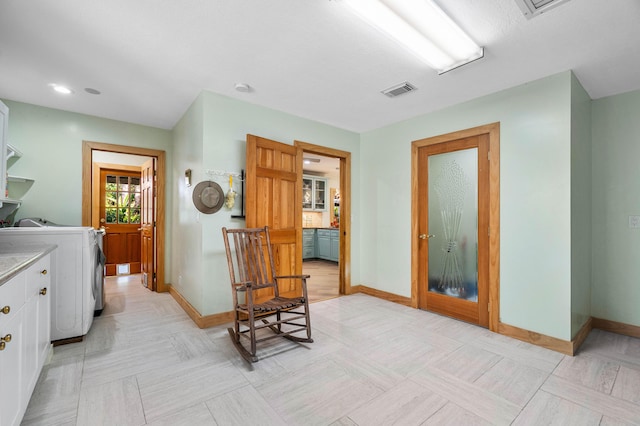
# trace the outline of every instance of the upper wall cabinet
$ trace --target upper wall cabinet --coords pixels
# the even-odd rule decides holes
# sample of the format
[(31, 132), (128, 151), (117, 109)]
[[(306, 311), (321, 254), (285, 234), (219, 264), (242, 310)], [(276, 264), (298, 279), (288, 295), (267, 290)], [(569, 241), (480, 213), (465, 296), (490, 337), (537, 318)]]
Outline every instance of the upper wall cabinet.
[(6, 164), (7, 147), (8, 129), (8, 118), (9, 110), (7, 106), (0, 101), (0, 207), (2, 207), (2, 199), (5, 198), (6, 192), (6, 171), (7, 173)]
[(13, 216), (21, 204), (21, 199), (34, 183), (33, 179), (10, 175), (7, 171), (15, 161), (22, 156), (21, 152), (7, 142), (8, 136), (8, 115), (9, 111), (5, 104), (0, 101), (0, 205), (0, 226), (5, 226), (10, 225), (13, 220)]
[(303, 178), (303, 188), (302, 192), (303, 210), (322, 211), (326, 211), (327, 207), (327, 179), (323, 178), (305, 175)]

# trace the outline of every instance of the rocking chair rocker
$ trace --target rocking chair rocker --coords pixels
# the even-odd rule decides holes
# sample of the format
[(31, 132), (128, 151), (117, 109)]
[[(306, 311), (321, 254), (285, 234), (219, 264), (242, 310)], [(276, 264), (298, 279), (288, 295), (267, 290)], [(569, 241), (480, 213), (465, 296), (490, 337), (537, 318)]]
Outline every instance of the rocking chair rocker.
[[(297, 342), (312, 343), (306, 282), (310, 275), (299, 275), (277, 276), (273, 258), (269, 229), (265, 226), (264, 228), (222, 229), (232, 289), (234, 309), (234, 328), (227, 328), (232, 341), (242, 357), (249, 362), (257, 362), (256, 343), (277, 337), (282, 337)], [(302, 285), (302, 294), (298, 297), (280, 297), (278, 284), (279, 280), (300, 280)], [(249, 350), (241, 342), (241, 338), (249, 339)], [(266, 335), (258, 330), (266, 328), (273, 332)], [(306, 331), (306, 337), (292, 335)], [(231, 238), (233, 247), (228, 243)], [(256, 336), (257, 330), (261, 336)]]

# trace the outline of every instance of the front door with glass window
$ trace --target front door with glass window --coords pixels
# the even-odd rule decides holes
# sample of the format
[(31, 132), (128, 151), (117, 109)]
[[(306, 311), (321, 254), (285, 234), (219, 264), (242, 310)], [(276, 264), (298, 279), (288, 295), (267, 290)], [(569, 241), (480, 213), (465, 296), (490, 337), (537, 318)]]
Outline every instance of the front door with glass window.
[(100, 180), (101, 195), (100, 200), (100, 222), (106, 233), (103, 240), (104, 244), (103, 250), (106, 258), (106, 276), (141, 273), (141, 238), (140, 234), (141, 220), (141, 197), (140, 172), (108, 169), (101, 169)]

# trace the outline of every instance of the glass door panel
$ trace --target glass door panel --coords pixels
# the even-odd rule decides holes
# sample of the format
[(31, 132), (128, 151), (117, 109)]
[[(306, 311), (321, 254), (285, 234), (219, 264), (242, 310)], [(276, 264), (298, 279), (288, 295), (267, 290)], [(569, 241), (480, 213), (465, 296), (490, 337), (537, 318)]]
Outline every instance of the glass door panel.
[(428, 160), (428, 230), (429, 234), (428, 257), (428, 291), (473, 302), (478, 302), (478, 148), (470, 148), (462, 150), (429, 155)]

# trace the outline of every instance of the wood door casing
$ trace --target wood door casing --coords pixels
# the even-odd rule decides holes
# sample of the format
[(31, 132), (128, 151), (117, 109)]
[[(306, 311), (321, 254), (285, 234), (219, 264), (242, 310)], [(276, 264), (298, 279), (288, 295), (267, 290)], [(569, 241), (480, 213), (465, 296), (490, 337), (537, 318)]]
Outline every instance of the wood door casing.
[[(301, 199), (302, 177), (302, 151), (293, 146), (252, 135), (247, 135), (246, 162), (246, 228), (269, 226), (275, 266), (277, 275), (298, 275), (302, 273), (302, 206)], [(301, 285), (299, 280), (283, 280), (278, 283), (281, 296), (301, 295)], [(257, 299), (271, 297), (270, 289), (256, 292)]]
[(351, 269), (351, 153), (346, 151), (313, 144), (306, 142), (295, 140), (293, 144), (304, 152), (302, 153), (311, 153), (339, 159), (340, 163), (340, 214), (340, 233), (339, 262), (338, 266), (339, 270), (339, 294), (351, 294), (351, 277), (350, 273)]
[(100, 221), (105, 230), (105, 234), (103, 238), (103, 251), (106, 258), (105, 273), (109, 277), (117, 274), (117, 265), (122, 264), (129, 264), (129, 272), (132, 274), (140, 273), (141, 269), (141, 242), (139, 229), (140, 223), (129, 224), (108, 222), (106, 211), (108, 207), (106, 201), (106, 195), (107, 177), (114, 177), (118, 179), (122, 177), (140, 179), (140, 173), (132, 170), (114, 169), (100, 169)]
[(82, 146), (82, 226), (92, 226), (99, 229), (99, 164), (94, 161), (93, 155), (97, 152), (102, 152), (137, 155), (155, 158), (156, 186), (155, 190), (156, 204), (156, 219), (154, 240), (156, 257), (157, 261), (155, 265), (157, 292), (165, 292), (169, 290), (169, 286), (165, 281), (165, 245), (166, 237), (165, 227), (166, 223), (165, 212), (167, 206), (166, 201), (166, 152), (162, 150), (88, 141), (83, 139)]
[(499, 294), (500, 288), (500, 123), (497, 122), (473, 128), (418, 140), (412, 142), (412, 174), (411, 249), (412, 253), (411, 260), (411, 307), (424, 307), (424, 302), (420, 280), (420, 262), (425, 260), (420, 258), (419, 251), (421, 228), (419, 211), (420, 193), (419, 174), (420, 176), (419, 157), (419, 150), (423, 147), (480, 135), (487, 135), (489, 148), (488, 157), (488, 193), (485, 198), (488, 211), (488, 245), (483, 255), (487, 255), (488, 305), (488, 326), (491, 331), (498, 331), (499, 324), (500, 300)]
[(156, 199), (155, 194), (155, 159), (151, 158), (144, 163), (141, 167), (141, 222), (140, 226), (141, 230), (141, 270), (143, 283), (151, 290), (156, 291), (156, 254), (154, 248), (155, 234), (154, 230), (155, 226)]

